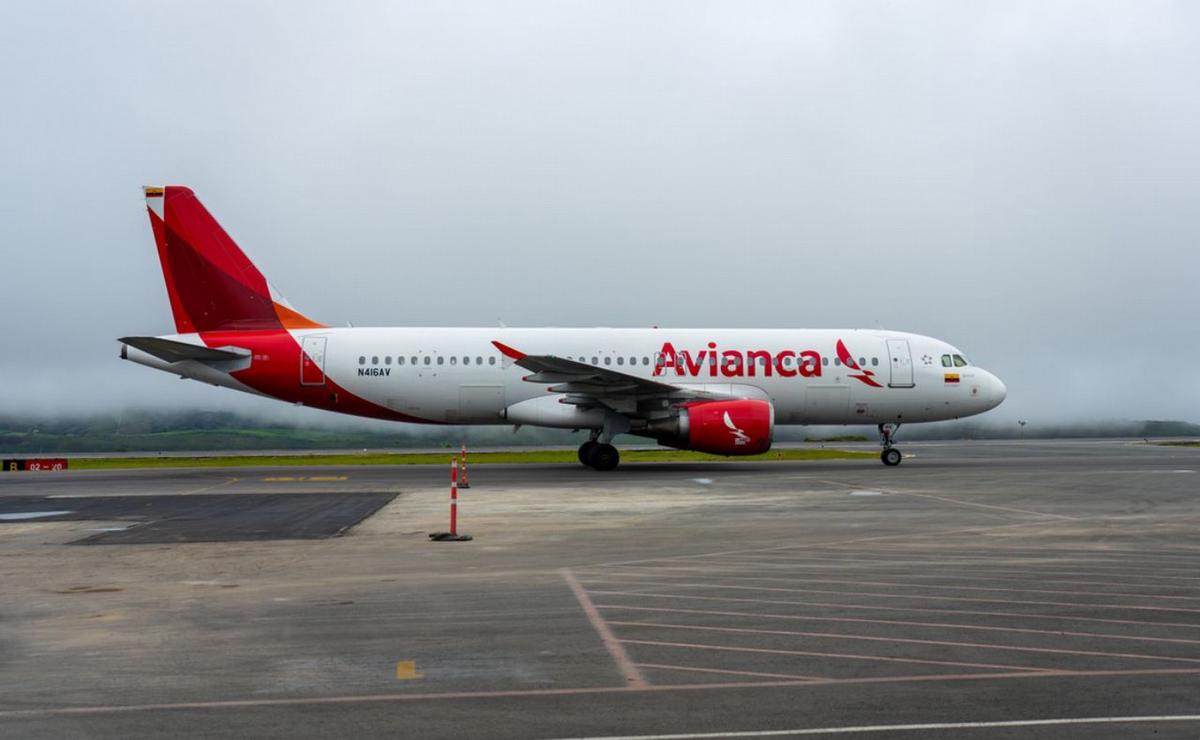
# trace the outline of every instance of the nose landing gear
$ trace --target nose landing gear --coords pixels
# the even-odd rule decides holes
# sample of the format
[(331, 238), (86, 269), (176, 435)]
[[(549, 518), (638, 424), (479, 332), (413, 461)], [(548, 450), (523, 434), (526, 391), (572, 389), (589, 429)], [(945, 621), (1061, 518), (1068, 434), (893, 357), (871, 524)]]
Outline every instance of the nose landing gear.
[(894, 466), (899, 465), (903, 458), (901, 452), (892, 445), (894, 435), (899, 428), (901, 424), (879, 424), (878, 427), (881, 437), (883, 448), (880, 458), (883, 464), (889, 466)]

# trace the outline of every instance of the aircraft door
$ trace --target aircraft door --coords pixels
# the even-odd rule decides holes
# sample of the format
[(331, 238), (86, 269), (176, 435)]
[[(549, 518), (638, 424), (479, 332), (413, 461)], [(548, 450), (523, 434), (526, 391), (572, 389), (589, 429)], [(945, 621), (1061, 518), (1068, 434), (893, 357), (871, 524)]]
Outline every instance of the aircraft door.
[(887, 345), (890, 369), (890, 378), (889, 387), (899, 388), (914, 387), (913, 365), (908, 340), (900, 339), (888, 339)]
[(325, 374), (324, 370), (327, 338), (323, 336), (305, 336), (302, 340), (301, 366), (300, 371), (300, 385), (305, 386), (320, 386), (325, 384)]

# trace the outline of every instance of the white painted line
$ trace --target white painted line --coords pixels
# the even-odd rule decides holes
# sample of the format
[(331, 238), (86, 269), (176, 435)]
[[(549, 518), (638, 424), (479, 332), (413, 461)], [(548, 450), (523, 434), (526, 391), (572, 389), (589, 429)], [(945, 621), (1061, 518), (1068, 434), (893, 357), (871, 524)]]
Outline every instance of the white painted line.
[(880, 491), (864, 490), (854, 490), (849, 492), (849, 495), (854, 496), (881, 496), (884, 494)]
[(0, 514), (0, 521), (19, 521), (52, 517), (75, 513), (70, 510), (53, 510), (51, 511), (40, 511), (13, 513)]
[(1123, 724), (1157, 722), (1200, 722), (1200, 715), (1176, 715), (1170, 716), (1068, 718), (982, 722), (938, 723), (853, 726), (836, 727), (755, 731), (733, 731), (710, 733), (689, 733), (642, 735), (600, 736), (563, 738), (557, 740), (703, 740), (711, 738), (739, 738), (784, 737), (839, 734), (911, 731), (979, 729), (990, 728), (1104, 724)]
[(560, 573), (579, 603), (589, 621), (614, 660), (628, 687), (633, 688), (645, 688), (648, 684), (641, 672), (627, 654), (621, 642), (617, 639), (608, 625), (591, 600), (586, 590), (578, 581), (570, 569), (562, 568)]
[(713, 479), (707, 478), (696, 478), (691, 480), (701, 485), (710, 485), (714, 482)]

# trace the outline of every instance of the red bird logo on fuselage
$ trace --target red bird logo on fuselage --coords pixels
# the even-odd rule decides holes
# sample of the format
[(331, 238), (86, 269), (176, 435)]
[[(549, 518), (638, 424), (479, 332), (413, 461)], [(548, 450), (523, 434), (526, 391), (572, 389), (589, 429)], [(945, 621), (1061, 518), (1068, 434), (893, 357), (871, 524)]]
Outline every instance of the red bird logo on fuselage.
[(849, 377), (859, 380), (869, 386), (874, 387), (882, 387), (878, 382), (873, 379), (874, 373), (873, 371), (860, 367), (859, 365), (851, 355), (842, 340), (840, 338), (836, 344), (836, 350), (839, 360), (849, 369), (857, 372), (859, 374), (850, 374)]

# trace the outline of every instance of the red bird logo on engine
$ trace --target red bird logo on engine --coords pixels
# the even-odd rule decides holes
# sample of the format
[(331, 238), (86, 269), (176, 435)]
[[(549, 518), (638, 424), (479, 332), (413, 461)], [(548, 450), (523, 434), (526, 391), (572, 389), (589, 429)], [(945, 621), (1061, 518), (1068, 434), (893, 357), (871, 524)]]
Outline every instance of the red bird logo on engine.
[(732, 432), (734, 444), (738, 446), (742, 446), (747, 444), (751, 441), (751, 437), (742, 429), (736, 426), (731, 417), (729, 412), (725, 410), (723, 418), (724, 424)]

